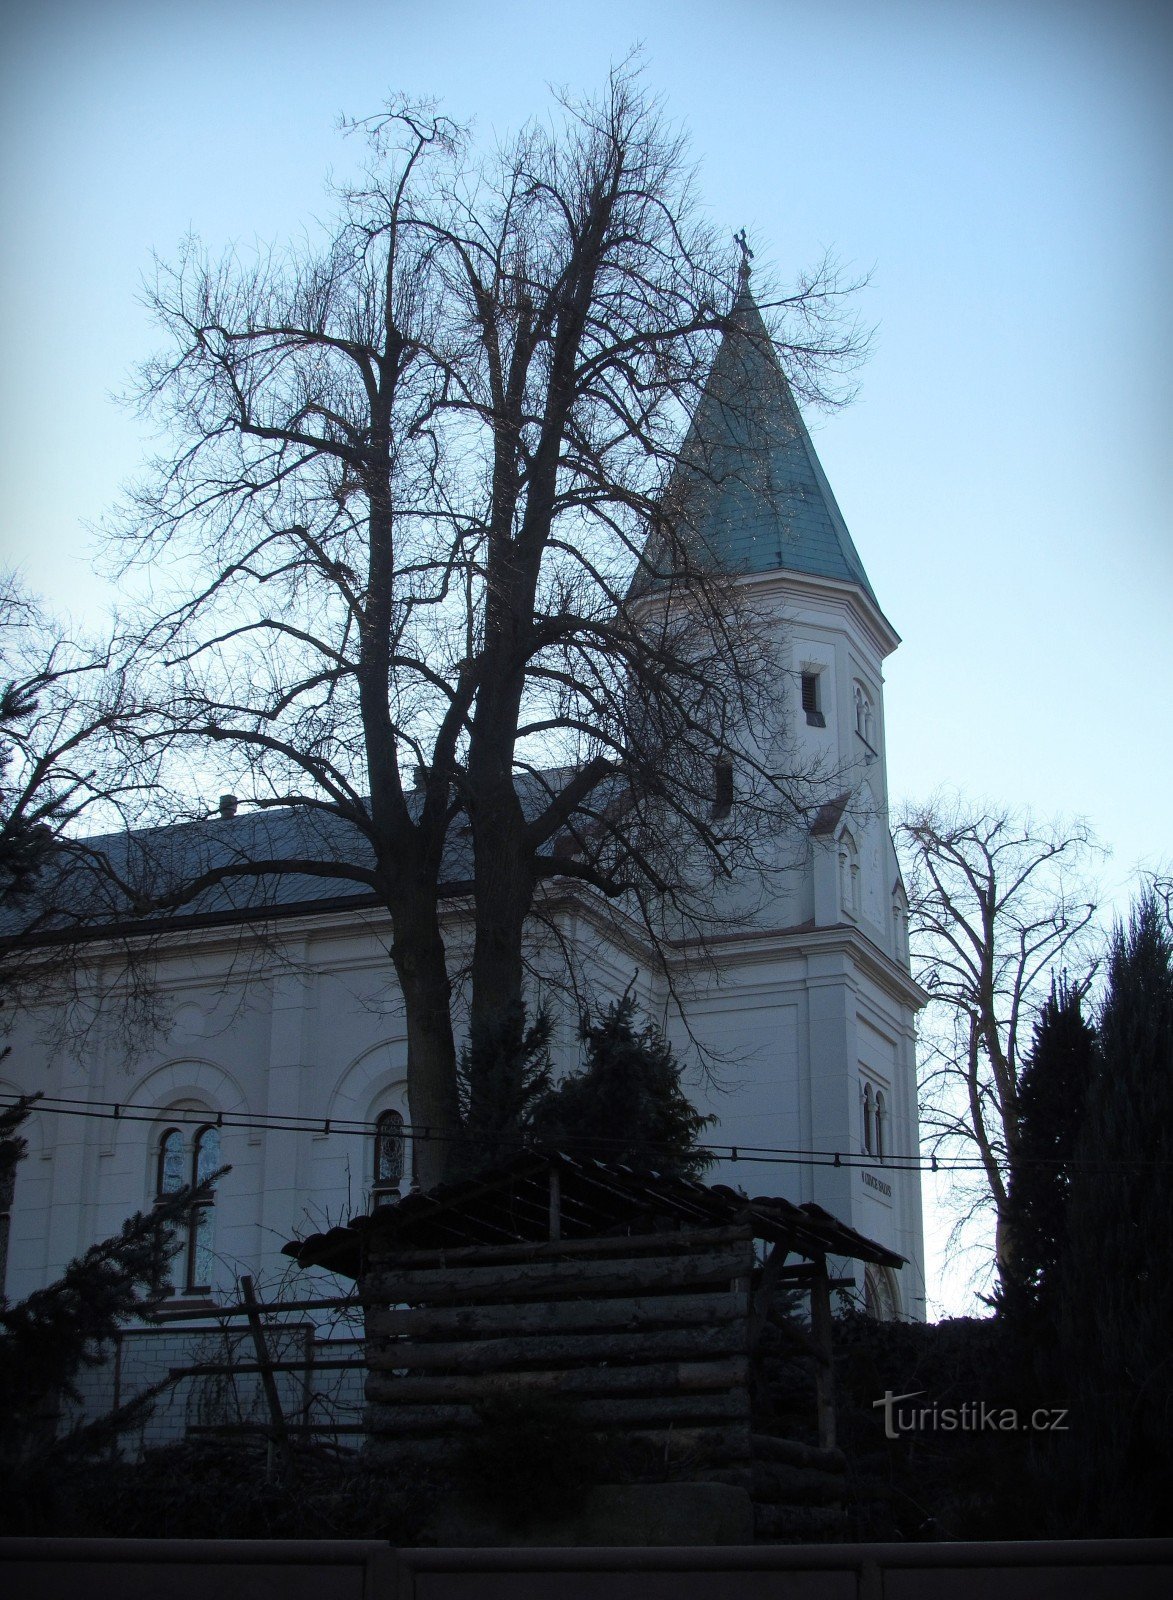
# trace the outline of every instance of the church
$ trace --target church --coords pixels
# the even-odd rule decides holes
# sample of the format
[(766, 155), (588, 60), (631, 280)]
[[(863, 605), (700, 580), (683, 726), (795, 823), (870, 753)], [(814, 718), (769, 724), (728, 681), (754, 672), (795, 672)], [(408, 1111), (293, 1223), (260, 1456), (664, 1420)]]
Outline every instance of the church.
[[(778, 630), (783, 666), (777, 701), (792, 749), (828, 779), (764, 897), (749, 900), (739, 925), (724, 917), (706, 941), (705, 961), (667, 972), (662, 954), (612, 930), (588, 891), (566, 912), (560, 936), (574, 942), (596, 997), (633, 993), (641, 1015), (664, 1029), (685, 1067), (684, 1088), (699, 1109), (715, 1118), (704, 1138), (718, 1154), (706, 1181), (818, 1206), (905, 1259), (900, 1271), (842, 1262), (855, 1302), (884, 1319), (925, 1316), (914, 1018), (925, 997), (910, 977), (906, 903), (889, 827), (882, 667), (899, 642), (870, 584), (743, 275), (740, 295), (690, 432), (716, 460), (753, 450), (755, 471), (710, 473), (700, 525), (708, 552)], [(322, 879), (292, 880), (263, 930), (225, 901), (156, 940), (152, 950), (160, 1020), (152, 1034), (129, 1051), (120, 1017), (117, 976), (99, 931), (91, 941), (95, 1013), (83, 1036), (56, 1037), (49, 1014), (17, 1017), (0, 1070), (0, 1095), (43, 1094), (25, 1128), (30, 1152), (18, 1170), (6, 1228), (3, 1292), (16, 1300), (56, 1277), (71, 1258), (173, 1189), (229, 1167), (193, 1211), (173, 1273), (175, 1304), (195, 1314), (236, 1297), (239, 1276), (249, 1273), (266, 1299), (290, 1288), (286, 1241), (344, 1222), (413, 1183), (404, 1014), (388, 975), (386, 914)], [(227, 796), (205, 829), (237, 850), (259, 848), (257, 831), (295, 825), (278, 811), (248, 816)], [(574, 1028), (565, 1016), (554, 1059), (562, 1071), (576, 1067)], [(715, 805), (737, 806), (737, 772), (718, 773)], [(742, 397), (735, 415), (723, 401), (732, 388)]]

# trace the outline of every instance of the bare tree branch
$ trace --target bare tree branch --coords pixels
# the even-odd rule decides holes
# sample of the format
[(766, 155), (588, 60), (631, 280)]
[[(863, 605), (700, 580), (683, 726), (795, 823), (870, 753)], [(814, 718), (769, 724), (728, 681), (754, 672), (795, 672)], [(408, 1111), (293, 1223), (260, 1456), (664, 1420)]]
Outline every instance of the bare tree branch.
[(976, 1155), (984, 1175), (983, 1196), (997, 1223), (996, 1261), (1003, 1266), (1014, 1248), (1006, 1212), (1008, 1178), (1018, 1144), (1018, 1084), (1033, 1025), (1055, 978), (1065, 971), (1076, 985), (1089, 983), (1099, 936), (1096, 898), (1088, 876), (1103, 854), (1086, 823), (1036, 820), (1029, 814), (967, 804), (957, 796), (938, 795), (926, 805), (907, 808), (895, 833), (908, 887), (913, 972), (932, 999), (922, 1021), (922, 1122), (933, 1138), (933, 1154)]

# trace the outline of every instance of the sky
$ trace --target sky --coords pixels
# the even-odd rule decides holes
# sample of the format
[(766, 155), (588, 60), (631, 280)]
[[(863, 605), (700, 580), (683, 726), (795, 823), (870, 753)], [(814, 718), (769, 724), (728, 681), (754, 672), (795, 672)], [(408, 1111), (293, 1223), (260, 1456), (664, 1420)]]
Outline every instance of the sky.
[(953, 787), (974, 798), (1088, 819), (1113, 854), (1104, 877), (1110, 907), (1123, 910), (1139, 869), (1173, 862), (1169, 697), (1173, 683), (1170, 394), (1173, 343), (1170, 163), (1173, 146), (1173, 5), (1122, 0), (620, 0), (570, 6), (555, 0), (184, 0), (0, 0), (0, 349), (0, 557), (55, 609), (95, 623), (112, 596), (95, 573), (91, 529), (151, 447), (145, 425), (115, 399), (157, 342), (137, 295), (154, 250), (167, 259), (192, 231), (217, 251), (291, 236), (328, 209), (324, 180), (353, 170), (359, 148), (337, 134), (338, 116), (372, 114), (393, 90), (434, 97), (488, 141), (549, 108), (549, 85), (597, 90), (611, 65), (642, 44), (648, 82), (690, 137), (711, 219), (731, 232), (745, 226), (756, 254), (786, 281), (829, 249), (870, 280), (858, 309), (876, 337), (851, 407), (807, 422), (882, 607), (905, 642), (889, 663), (885, 702), (891, 791), (898, 801)]

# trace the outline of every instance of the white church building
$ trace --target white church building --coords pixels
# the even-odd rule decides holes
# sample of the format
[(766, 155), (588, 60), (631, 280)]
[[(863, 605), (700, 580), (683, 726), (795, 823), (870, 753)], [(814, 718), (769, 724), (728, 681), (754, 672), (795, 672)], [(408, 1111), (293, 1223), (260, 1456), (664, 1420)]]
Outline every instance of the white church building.
[[(778, 623), (786, 660), (779, 698), (794, 746), (836, 780), (794, 841), (770, 894), (738, 928), (723, 924), (709, 939), (709, 961), (689, 977), (682, 1018), (656, 954), (610, 932), (606, 913), (586, 897), (566, 912), (565, 937), (579, 941), (597, 995), (620, 996), (633, 982), (641, 1012), (664, 1028), (687, 1067), (685, 1086), (697, 1106), (717, 1119), (704, 1136), (721, 1154), (706, 1180), (817, 1205), (906, 1259), (900, 1272), (843, 1262), (839, 1268), (877, 1316), (919, 1318), (925, 1314), (914, 1021), (924, 997), (910, 977), (904, 896), (888, 824), (883, 664), (899, 642), (872, 589), (779, 365), (765, 340), (752, 342), (753, 393), (747, 426), (766, 441), (772, 492), (755, 500), (739, 481), (713, 491), (704, 531), (713, 552)], [(44, 1095), (24, 1129), (29, 1145), (11, 1199), (3, 1290), (13, 1300), (56, 1278), (70, 1259), (170, 1189), (226, 1164), (231, 1169), (196, 1210), (173, 1272), (176, 1301), (194, 1312), (237, 1299), (240, 1274), (251, 1273), (263, 1298), (291, 1288), (284, 1243), (366, 1211), (379, 1194), (412, 1183), (405, 1029), (389, 960), (387, 915), (328, 879), (289, 883), (262, 928), (230, 907), (180, 921), (153, 946), (161, 1026), (128, 1049), (115, 968), (122, 959), (97, 934), (85, 947), (102, 1002), (85, 1034), (56, 1037), (48, 1013), (15, 1017), (0, 1066), (0, 1096)], [(248, 848), (249, 830), (293, 826), (278, 813), (251, 815), (228, 804), (203, 827)], [(710, 401), (730, 363), (747, 361), (729, 334), (693, 428), (717, 427)], [(560, 1035), (558, 1062), (573, 1068), (578, 1044), (569, 1022)], [(739, 305), (742, 324), (759, 316), (745, 285)], [(318, 1286), (303, 1273), (293, 1287), (304, 1298)], [(460, 905), (452, 906), (452, 939), (459, 939)], [(704, 1071), (697, 1044), (712, 1053)]]

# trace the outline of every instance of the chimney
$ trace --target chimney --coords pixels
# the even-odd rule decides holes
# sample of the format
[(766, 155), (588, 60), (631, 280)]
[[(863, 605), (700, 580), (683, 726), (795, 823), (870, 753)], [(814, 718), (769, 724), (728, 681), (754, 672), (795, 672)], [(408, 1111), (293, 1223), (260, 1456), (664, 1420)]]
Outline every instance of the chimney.
[(221, 819), (230, 820), (236, 815), (238, 808), (238, 799), (233, 793), (226, 793), (219, 796), (219, 814)]

